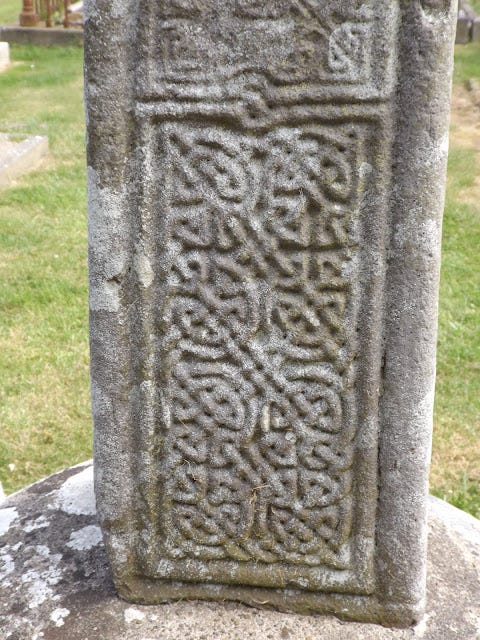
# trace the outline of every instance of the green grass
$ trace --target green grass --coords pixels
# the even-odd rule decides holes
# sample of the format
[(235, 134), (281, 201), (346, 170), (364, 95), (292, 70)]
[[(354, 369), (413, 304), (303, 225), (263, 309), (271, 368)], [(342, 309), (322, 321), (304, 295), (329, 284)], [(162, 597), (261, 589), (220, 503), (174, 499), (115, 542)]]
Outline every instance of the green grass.
[(477, 15), (480, 15), (480, 0), (470, 0), (468, 3), (472, 9), (476, 12)]
[(454, 488), (434, 487), (431, 492), (438, 497), (452, 504), (458, 508), (468, 512), (480, 519), (480, 483), (470, 481), (465, 473), (460, 483), (456, 483)]
[[(443, 235), (436, 396), (431, 481), (433, 493), (480, 518), (480, 370), (480, 236), (480, 132), (476, 129), (480, 118), (480, 43), (467, 44), (455, 47), (454, 102)], [(456, 106), (464, 101), (460, 112)]]
[(21, 0), (0, 0), (0, 25), (7, 25), (18, 24), (18, 17), (20, 13), (22, 6)]
[[(0, 335), (0, 476), (7, 493), (54, 471), (91, 456), (91, 424), (88, 389), (86, 225), (85, 202), (84, 121), (81, 93), (81, 49), (12, 47), (12, 57), (19, 63), (0, 77), (0, 129), (21, 137), (38, 132), (49, 136), (52, 157), (37, 171), (0, 193), (0, 303), (1, 309)], [(479, 144), (464, 144), (460, 137), (451, 147), (445, 216), (441, 290), (437, 390), (432, 471), (432, 491), (480, 517), (480, 417), (480, 298), (480, 204), (480, 188), (476, 176), (480, 174)], [(480, 78), (480, 46), (457, 47), (455, 82), (459, 85), (470, 77)]]
[(469, 496), (472, 495), (470, 511), (479, 517), (480, 470), (477, 463), (480, 458), (480, 254), (480, 207), (462, 202), (462, 197), (474, 184), (475, 174), (480, 173), (480, 165), (473, 151), (453, 146), (449, 158), (449, 181), (444, 219), (442, 273), (440, 296), (440, 309), (434, 439), (432, 473), (432, 484), (437, 495), (456, 497), (462, 494), (462, 505), (468, 505)]
[(476, 42), (463, 45), (456, 45), (455, 50), (454, 84), (459, 84), (473, 78), (478, 82), (480, 82), (480, 43)]
[(2, 383), (0, 387), (0, 477), (8, 493), (54, 470), (90, 456), (91, 426), (88, 395), (87, 292), (84, 132), (84, 113), (82, 101), (82, 49), (12, 47), (12, 56), (19, 64), (0, 76), (0, 130), (24, 137), (30, 134), (43, 134), (49, 137), (50, 157), (39, 170), (23, 178), (13, 187), (0, 192), (0, 306), (2, 313), (0, 328), (0, 367)]
[[(457, 46), (455, 52), (454, 95), (470, 101), (463, 118), (455, 115), (453, 123), (448, 168), (447, 194), (444, 218), (442, 256), (435, 420), (431, 481), (433, 493), (480, 518), (480, 358), (480, 223), (480, 133), (475, 126), (480, 119), (477, 87), (480, 82), (480, 43)], [(464, 87), (470, 79), (474, 80), (473, 91), (466, 92)]]

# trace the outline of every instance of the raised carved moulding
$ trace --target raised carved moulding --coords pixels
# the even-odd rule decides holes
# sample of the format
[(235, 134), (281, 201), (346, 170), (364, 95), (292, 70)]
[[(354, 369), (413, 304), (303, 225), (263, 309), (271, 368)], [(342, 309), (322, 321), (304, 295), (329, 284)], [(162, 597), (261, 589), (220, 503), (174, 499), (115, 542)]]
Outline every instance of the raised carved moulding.
[(332, 613), (353, 619), (408, 626), (422, 613), (425, 587), (425, 509), (433, 395), (440, 224), (443, 203), (454, 2), (379, 0), (89, 0), (85, 30), (90, 236), (92, 394), (94, 415), (97, 505), (117, 588), (121, 596), (141, 604), (181, 598), (231, 599), (286, 610)]

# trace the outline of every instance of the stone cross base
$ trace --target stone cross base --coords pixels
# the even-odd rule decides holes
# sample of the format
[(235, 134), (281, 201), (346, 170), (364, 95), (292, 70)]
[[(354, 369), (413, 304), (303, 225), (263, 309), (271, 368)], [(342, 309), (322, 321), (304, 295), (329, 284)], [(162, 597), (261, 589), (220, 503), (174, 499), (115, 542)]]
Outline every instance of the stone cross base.
[(114, 590), (96, 516), (91, 462), (87, 462), (51, 476), (6, 499), (0, 506), (0, 639), (5, 640), (138, 640), (267, 640), (304, 640), (381, 640), (385, 639), (472, 640), (478, 637), (480, 624), (480, 521), (431, 496), (429, 503), (429, 522), (428, 603), (424, 619), (415, 628), (391, 630), (372, 624), (352, 623), (322, 616), (304, 616), (261, 609), (263, 602), (258, 602), (259, 610), (234, 603), (203, 603), (188, 601), (152, 606), (134, 606), (119, 599)]

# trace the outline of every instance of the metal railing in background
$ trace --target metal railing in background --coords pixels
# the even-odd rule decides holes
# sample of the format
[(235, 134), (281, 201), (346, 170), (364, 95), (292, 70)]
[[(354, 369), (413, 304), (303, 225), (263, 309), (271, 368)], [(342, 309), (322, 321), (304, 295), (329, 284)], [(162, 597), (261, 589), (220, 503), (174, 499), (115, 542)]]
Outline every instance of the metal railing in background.
[(62, 23), (65, 28), (68, 28), (69, 24), (68, 8), (69, 0), (36, 0), (37, 9), (41, 20), (44, 18), (46, 27), (53, 27), (53, 16), (60, 16), (63, 12), (63, 19), (57, 21)]
[(22, 10), (20, 14), (20, 26), (29, 27), (41, 26), (43, 23), (49, 28), (61, 25), (66, 28), (82, 26), (82, 1), (72, 3), (71, 0), (22, 0)]

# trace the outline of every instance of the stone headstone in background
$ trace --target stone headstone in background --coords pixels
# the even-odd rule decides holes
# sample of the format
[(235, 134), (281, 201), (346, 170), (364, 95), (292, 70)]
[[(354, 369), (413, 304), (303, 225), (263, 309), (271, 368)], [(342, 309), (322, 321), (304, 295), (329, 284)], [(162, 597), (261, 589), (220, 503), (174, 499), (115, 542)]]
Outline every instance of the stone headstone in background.
[(5, 70), (10, 64), (10, 58), (9, 43), (0, 41), (0, 72)]
[(469, 43), (472, 39), (473, 21), (468, 17), (460, 12), (459, 12), (457, 20), (456, 33), (455, 44), (465, 44)]
[(463, 0), (459, 0), (458, 7), (458, 14), (466, 17), (473, 21), (474, 20), (476, 16), (475, 12), (469, 4)]
[(458, 7), (457, 22), (455, 44), (466, 44), (472, 41), (474, 24), (476, 16), (472, 8), (465, 2), (459, 0)]
[(117, 589), (124, 598), (140, 603), (197, 598), (232, 600), (302, 612), (332, 612), (347, 618), (408, 626), (423, 612), (425, 585), (426, 498), (433, 398), (440, 232), (448, 138), (448, 109), (455, 20), (454, 0), (393, 1), (213, 0), (147, 2), (91, 0), (86, 9), (85, 38), (90, 228), (92, 385), (98, 509)]
[(475, 19), (473, 23), (472, 32), (472, 41), (476, 42), (480, 41), (480, 17), (475, 18)]
[(9, 134), (0, 133), (0, 188), (4, 188), (8, 187), (17, 179), (24, 174), (34, 170), (44, 158), (48, 155), (49, 149), (48, 137), (39, 135), (31, 136), (21, 141), (13, 140)]

